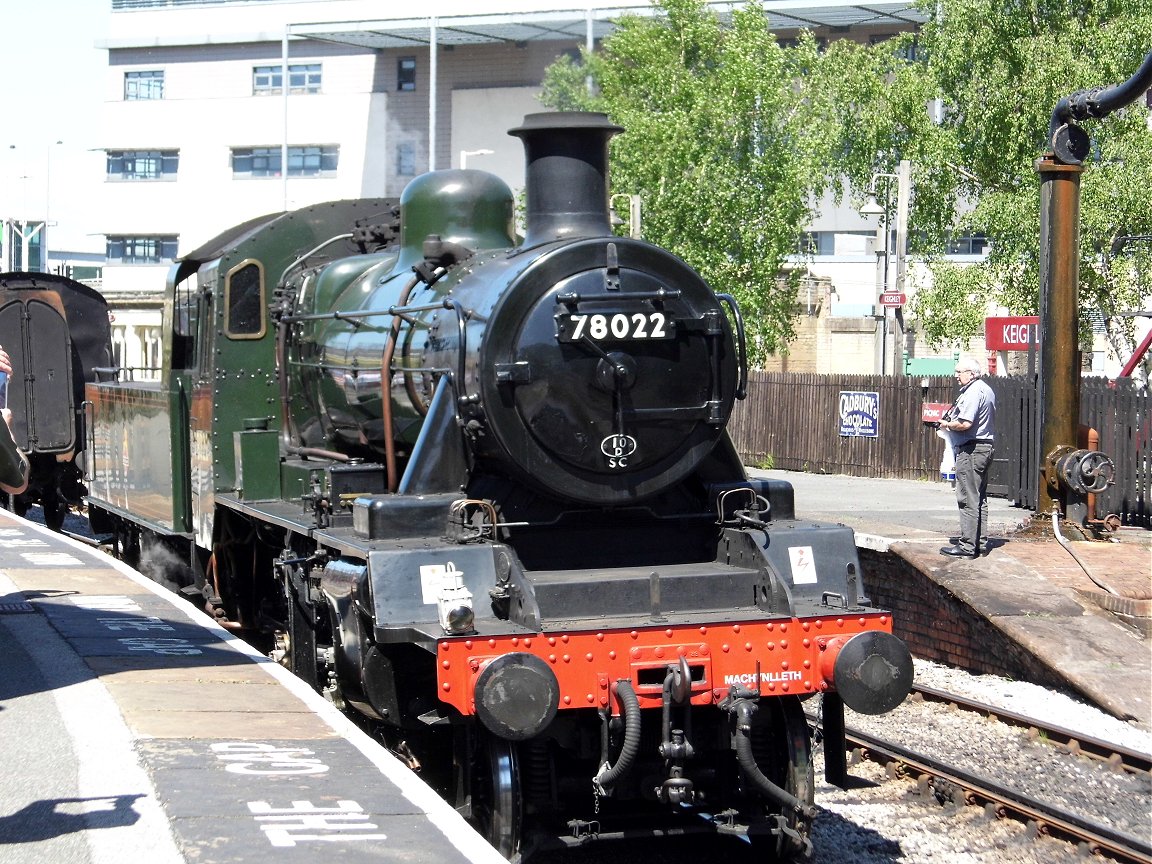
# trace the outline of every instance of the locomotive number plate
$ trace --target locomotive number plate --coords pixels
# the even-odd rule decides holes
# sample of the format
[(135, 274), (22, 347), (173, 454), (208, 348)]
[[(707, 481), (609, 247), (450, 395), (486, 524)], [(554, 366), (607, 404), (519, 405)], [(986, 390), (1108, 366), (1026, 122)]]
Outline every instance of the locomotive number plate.
[(597, 341), (663, 340), (675, 338), (674, 323), (664, 312), (651, 311), (628, 313), (561, 314), (557, 316), (557, 337), (560, 342), (575, 342), (587, 338)]

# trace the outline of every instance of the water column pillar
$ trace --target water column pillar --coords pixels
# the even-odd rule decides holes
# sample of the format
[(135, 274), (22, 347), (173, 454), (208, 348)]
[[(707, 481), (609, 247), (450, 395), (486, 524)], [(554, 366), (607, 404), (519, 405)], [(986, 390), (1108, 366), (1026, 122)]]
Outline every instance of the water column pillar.
[(1038, 391), (1040, 447), (1036, 513), (1047, 515), (1060, 500), (1056, 476), (1049, 476), (1050, 456), (1060, 445), (1075, 445), (1078, 439), (1080, 405), (1077, 300), (1079, 253), (1079, 190), (1082, 165), (1059, 163), (1053, 154), (1047, 154), (1035, 163), (1040, 179), (1040, 339), (1041, 373)]

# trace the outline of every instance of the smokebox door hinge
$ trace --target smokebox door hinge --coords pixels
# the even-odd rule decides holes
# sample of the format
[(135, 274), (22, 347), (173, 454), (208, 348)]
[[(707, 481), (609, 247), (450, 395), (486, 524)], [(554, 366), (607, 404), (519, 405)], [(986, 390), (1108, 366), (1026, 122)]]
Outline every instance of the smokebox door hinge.
[(506, 383), (513, 384), (526, 384), (532, 381), (531, 369), (529, 363), (524, 360), (512, 363), (497, 363), (494, 368), (497, 382), (502, 384)]
[(605, 289), (608, 291), (620, 291), (619, 267), (617, 245), (610, 242), (606, 248), (606, 258)]

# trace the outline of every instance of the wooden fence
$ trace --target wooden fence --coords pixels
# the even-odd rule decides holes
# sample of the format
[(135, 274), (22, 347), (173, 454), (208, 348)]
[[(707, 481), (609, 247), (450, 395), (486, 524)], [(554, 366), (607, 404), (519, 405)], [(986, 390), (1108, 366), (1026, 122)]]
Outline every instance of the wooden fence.
[[(748, 465), (772, 465), (779, 469), (869, 477), (938, 480), (944, 443), (921, 419), (922, 402), (952, 403), (956, 389), (951, 376), (916, 377), (867, 375), (831, 375), (754, 372), (750, 374), (747, 399), (737, 405), (729, 428), (738, 451)], [(1116, 463), (1116, 484), (1097, 497), (1096, 518), (1116, 512), (1126, 524), (1152, 528), (1152, 425), (1148, 392), (1136, 389), (1130, 380), (1082, 379), (1081, 422), (1099, 431), (1099, 448)], [(986, 378), (997, 395), (996, 448), (989, 493), (1034, 509), (1040, 460), (1035, 381), (1031, 377)], [(841, 397), (843, 393), (877, 394), (857, 399), (873, 406), (875, 436), (841, 434)]]

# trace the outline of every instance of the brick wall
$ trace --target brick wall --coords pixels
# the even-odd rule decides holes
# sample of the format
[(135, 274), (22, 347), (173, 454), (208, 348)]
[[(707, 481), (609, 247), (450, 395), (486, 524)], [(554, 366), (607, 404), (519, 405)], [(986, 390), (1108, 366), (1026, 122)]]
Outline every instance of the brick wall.
[(874, 605), (892, 611), (894, 621), (894, 633), (905, 641), (914, 656), (981, 674), (992, 674), (1037, 685), (1067, 690), (1073, 686), (957, 597), (935, 583), (902, 558), (894, 554), (859, 549), (865, 586)]
[(874, 318), (834, 317), (830, 316), (832, 283), (827, 277), (805, 276), (798, 292), (794, 328), (795, 336), (782, 351), (770, 355), (759, 368), (771, 372), (810, 373), (820, 374), (853, 373), (873, 370), (876, 363), (877, 326)]

